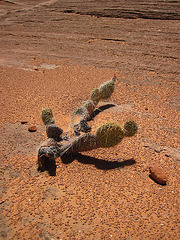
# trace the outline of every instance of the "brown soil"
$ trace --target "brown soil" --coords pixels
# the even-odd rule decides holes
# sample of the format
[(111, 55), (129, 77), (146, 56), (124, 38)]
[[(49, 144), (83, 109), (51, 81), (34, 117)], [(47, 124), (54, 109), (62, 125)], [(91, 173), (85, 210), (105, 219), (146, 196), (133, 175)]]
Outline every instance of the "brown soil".
[[(0, 194), (1, 218), (0, 235), (2, 239), (98, 239), (174, 239), (180, 239), (179, 186), (180, 134), (179, 51), (179, 22), (178, 1), (140, 1), (128, 1), (129, 5), (124, 1), (65, 1), (25, 1), (21, 0), (5, 1), (0, 0), (0, 33), (1, 44), (0, 71), (1, 117), (0, 121), (1, 137), (1, 190)], [(100, 149), (82, 153), (73, 158), (65, 159), (57, 158), (55, 176), (50, 176), (49, 171), (37, 172), (37, 149), (47, 139), (40, 115), (43, 108), (49, 106), (53, 111), (58, 126), (69, 133), (71, 112), (89, 98), (91, 90), (112, 77), (116, 73), (118, 80), (114, 93), (108, 102), (99, 102), (100, 110), (94, 120), (89, 122), (94, 133), (101, 124), (108, 122), (116, 122), (123, 126), (127, 120), (134, 120), (138, 125), (138, 133), (133, 137), (125, 138), (118, 146), (107, 149)], [(160, 185), (149, 176), (149, 166), (159, 165), (166, 174), (167, 185)], [(28, 132), (28, 126), (37, 126), (37, 132)]]

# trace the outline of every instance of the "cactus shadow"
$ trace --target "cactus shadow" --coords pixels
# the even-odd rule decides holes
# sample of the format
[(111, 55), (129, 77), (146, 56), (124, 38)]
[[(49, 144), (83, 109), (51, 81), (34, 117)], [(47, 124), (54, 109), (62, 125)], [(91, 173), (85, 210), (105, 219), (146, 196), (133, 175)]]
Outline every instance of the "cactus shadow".
[(78, 153), (78, 154), (70, 156), (65, 156), (61, 157), (62, 161), (64, 164), (68, 164), (72, 162), (76, 159), (79, 162), (85, 164), (89, 164), (94, 165), (97, 169), (106, 170), (110, 170), (118, 168), (123, 168), (123, 167), (132, 165), (136, 163), (136, 162), (133, 158), (126, 160), (121, 161), (123, 162), (115, 161), (112, 162), (104, 160), (93, 157), (92, 157)]
[(76, 158), (78, 154), (79, 153), (75, 154), (72, 154), (68, 155), (64, 154), (64, 155), (60, 157), (62, 162), (65, 164), (69, 164), (73, 162)]
[(50, 176), (56, 176), (56, 170), (57, 166), (55, 160), (56, 159), (49, 158), (45, 158), (44, 160), (43, 167), (43, 171), (40, 167), (39, 165), (38, 167), (38, 171), (41, 172), (47, 171), (48, 172)]
[(110, 103), (108, 104), (106, 104), (99, 107), (93, 112), (93, 117), (97, 116), (97, 115), (105, 110), (106, 110), (113, 107), (117, 106), (118, 105), (111, 103), (113, 104)]

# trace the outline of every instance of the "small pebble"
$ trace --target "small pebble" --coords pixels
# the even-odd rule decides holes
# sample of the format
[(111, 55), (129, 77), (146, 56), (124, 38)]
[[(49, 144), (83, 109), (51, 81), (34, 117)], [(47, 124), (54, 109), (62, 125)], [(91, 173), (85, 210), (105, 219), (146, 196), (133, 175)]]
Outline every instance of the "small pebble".
[(37, 131), (37, 130), (36, 126), (32, 126), (28, 127), (28, 129), (29, 132), (33, 132)]
[(166, 175), (163, 169), (157, 165), (154, 165), (149, 167), (150, 173), (151, 178), (157, 182), (158, 183), (162, 185), (166, 185), (166, 181), (167, 181)]
[(27, 124), (29, 122), (27, 120), (23, 120), (22, 119), (21, 124)]

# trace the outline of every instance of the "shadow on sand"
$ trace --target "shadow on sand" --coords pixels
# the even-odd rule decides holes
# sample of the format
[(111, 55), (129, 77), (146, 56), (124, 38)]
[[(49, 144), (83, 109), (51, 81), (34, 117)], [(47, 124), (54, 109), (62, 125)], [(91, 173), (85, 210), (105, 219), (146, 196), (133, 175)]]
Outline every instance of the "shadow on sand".
[(70, 156), (65, 156), (61, 157), (61, 159), (64, 164), (68, 164), (72, 162), (76, 159), (79, 162), (85, 164), (90, 164), (94, 165), (97, 169), (105, 170), (109, 170), (119, 168), (123, 168), (123, 167), (132, 165), (136, 163), (136, 161), (132, 158), (127, 160), (121, 161), (123, 162), (115, 161), (111, 162), (109, 161), (103, 160), (96, 158), (81, 154), (82, 153), (80, 153)]
[[(109, 161), (103, 160), (85, 155), (84, 155), (80, 153), (76, 153), (78, 154), (68, 155), (64, 155), (61, 157), (62, 163), (67, 164), (69, 164), (76, 160), (81, 163), (85, 164), (89, 164), (94, 165), (97, 169), (106, 170), (110, 170), (118, 168), (123, 168), (123, 167), (132, 165), (136, 163), (136, 161), (132, 158), (127, 160), (123, 160), (122, 162), (115, 161), (111, 162)], [(55, 159), (46, 158), (45, 162), (44, 163), (44, 171), (48, 171), (49, 175), (52, 176), (56, 176), (56, 168), (57, 168), (56, 164)], [(38, 171), (42, 171), (40, 168), (38, 168)]]
[(56, 176), (56, 168), (57, 168), (55, 159), (50, 158), (46, 157), (44, 157), (43, 160), (43, 168), (39, 166), (38, 167), (38, 171), (41, 172), (48, 171), (49, 175), (52, 176)]
[(103, 112), (103, 111), (113, 107), (116, 107), (118, 105), (111, 103), (113, 104), (109, 103), (104, 105), (103, 105), (97, 108), (93, 113), (93, 118), (99, 114), (99, 113)]

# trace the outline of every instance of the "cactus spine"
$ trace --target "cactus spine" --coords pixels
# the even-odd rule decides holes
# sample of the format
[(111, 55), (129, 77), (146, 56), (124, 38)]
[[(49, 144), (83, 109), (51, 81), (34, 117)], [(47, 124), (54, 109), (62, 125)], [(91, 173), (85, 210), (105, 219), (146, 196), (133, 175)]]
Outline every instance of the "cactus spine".
[(99, 147), (106, 148), (112, 147), (120, 143), (124, 137), (124, 133), (120, 126), (118, 124), (112, 123), (106, 123), (98, 128), (96, 134), (97, 140)]
[(95, 105), (93, 101), (91, 100), (87, 100), (84, 104), (83, 106), (87, 109), (89, 115), (91, 116), (93, 114), (95, 107)]
[(91, 93), (90, 98), (93, 102), (95, 106), (98, 104), (101, 98), (101, 96), (100, 92), (98, 88), (94, 88)]
[[(87, 121), (93, 114), (94, 110), (100, 99), (105, 99), (109, 98), (112, 94), (115, 86), (116, 77), (115, 75), (111, 80), (101, 84), (99, 88), (93, 89), (90, 96), (90, 99), (84, 102), (83, 106), (77, 108), (72, 114), (71, 119), (71, 123), (74, 128), (74, 131), (77, 137), (73, 138), (68, 137), (68, 138), (62, 136), (63, 130), (54, 124), (55, 122), (51, 108), (44, 108), (41, 115), (44, 125), (45, 123), (46, 129), (47, 137), (52, 140), (49, 140), (40, 147), (38, 153), (38, 160), (39, 166), (41, 170), (46, 170), (46, 164), (50, 159), (54, 159), (60, 156), (67, 155), (74, 153), (93, 150), (93, 149), (114, 147), (122, 141), (124, 137), (129, 137), (135, 135), (138, 129), (136, 123), (132, 121), (125, 122), (123, 130), (118, 124), (112, 123), (108, 123), (104, 124), (97, 129), (96, 134), (88, 133), (91, 131), (91, 127), (87, 125)], [(79, 122), (74, 126), (74, 119), (76, 115), (80, 116)], [(80, 135), (80, 132), (84, 132), (84, 134)]]
[(46, 126), (46, 133), (48, 138), (52, 138), (57, 141), (60, 141), (61, 140), (60, 136), (63, 132), (63, 130), (61, 128), (54, 124), (49, 124), (47, 125)]
[(114, 76), (111, 80), (106, 82), (101, 85), (100, 84), (99, 90), (101, 95), (101, 99), (107, 99), (111, 96), (114, 91), (115, 86), (116, 76)]
[(63, 132), (63, 130), (59, 127), (56, 125), (55, 126), (55, 122), (52, 111), (50, 108), (44, 108), (42, 111), (41, 115), (43, 123), (45, 124), (46, 128), (46, 133), (48, 138), (52, 138), (57, 141), (60, 141), (61, 140), (60, 136)]
[(105, 99), (109, 98), (112, 94), (114, 90), (114, 84), (116, 80), (117, 79), (115, 75), (114, 76), (111, 80), (104, 83), (98, 88), (94, 88), (91, 93), (90, 95), (90, 99), (85, 102), (83, 106), (78, 107), (72, 114), (71, 119), (71, 126), (74, 126), (74, 119), (76, 115), (77, 115), (81, 116), (81, 120), (87, 120), (91, 118), (96, 107), (96, 106), (100, 100), (101, 99)]
[(76, 115), (79, 115), (81, 119), (80, 118), (80, 122), (82, 120), (88, 121), (86, 120), (90, 119), (93, 114), (95, 107), (94, 102), (92, 100), (89, 100), (85, 101), (83, 106), (78, 107), (72, 114), (71, 119), (71, 126), (74, 126), (74, 119)]
[(49, 108), (44, 108), (42, 111), (41, 115), (43, 123), (46, 125), (49, 124), (54, 124), (55, 123), (55, 119), (53, 118), (53, 114), (51, 109)]
[[(107, 123), (103, 125), (98, 128), (95, 135), (94, 134), (86, 133), (74, 139), (58, 143), (55, 141), (51, 140), (46, 142), (39, 148), (38, 155), (38, 161), (39, 169), (42, 171), (46, 170), (46, 164), (50, 159), (54, 159), (58, 157), (62, 157), (64, 155), (69, 155), (75, 153), (81, 152), (88, 151), (99, 148), (99, 147), (106, 148), (112, 147), (120, 143), (125, 136), (132, 136), (137, 132), (137, 125), (133, 122), (126, 122), (124, 126), (126, 128), (122, 130), (120, 126), (118, 124), (112, 123)], [(128, 135), (127, 133), (126, 131), (128, 131)]]
[(135, 122), (130, 121), (125, 123), (125, 129), (122, 129), (118, 124), (114, 123), (108, 123), (104, 124), (98, 128), (95, 135), (93, 134), (87, 133), (80, 136), (74, 140), (68, 145), (64, 148), (62, 155), (65, 154), (69, 154), (84, 151), (88, 151), (99, 148), (106, 148), (113, 147), (120, 143), (123, 139), (125, 137), (134, 136), (137, 131), (137, 126)]
[(133, 121), (127, 121), (124, 125), (124, 129), (123, 130), (125, 134), (126, 137), (128, 137), (132, 136), (136, 134), (138, 129), (137, 124)]

